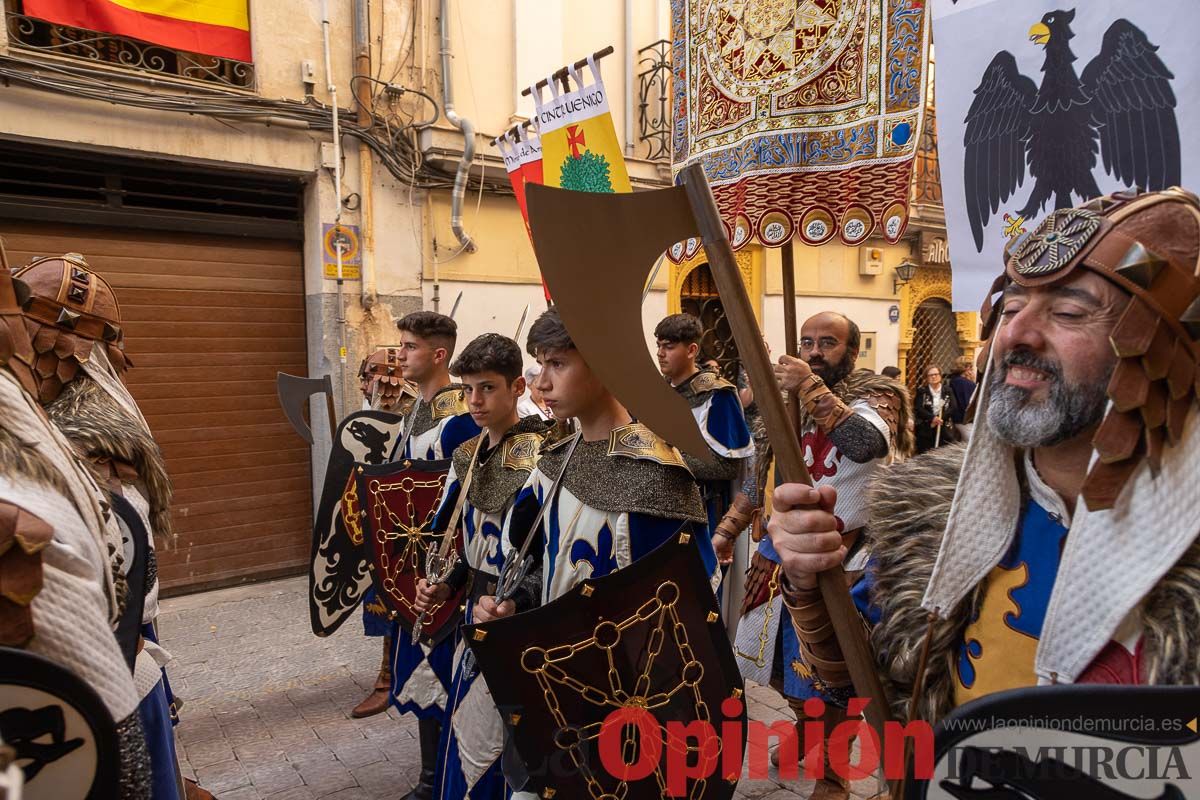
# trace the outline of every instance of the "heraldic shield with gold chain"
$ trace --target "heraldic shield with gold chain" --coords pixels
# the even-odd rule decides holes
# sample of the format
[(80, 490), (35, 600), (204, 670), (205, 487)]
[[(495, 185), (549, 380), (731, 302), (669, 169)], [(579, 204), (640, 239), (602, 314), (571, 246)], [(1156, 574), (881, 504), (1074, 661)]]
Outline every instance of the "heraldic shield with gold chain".
[[(679, 534), (625, 569), (580, 584), (550, 604), (513, 617), (465, 629), (464, 638), (470, 645), (529, 776), (524, 790), (547, 796), (599, 799), (603, 797), (653, 798), (667, 793), (667, 763), (699, 765), (704, 776), (688, 782), (684, 797), (724, 798), (732, 795), (741, 767), (742, 739), (723, 742), (714, 737), (678, 735), (686, 727), (700, 721), (719, 731), (721, 721), (745, 721), (742, 683), (702, 559), (684, 525)], [(717, 769), (724, 746), (735, 746), (733, 782)], [(612, 767), (617, 762), (634, 766), (626, 776)], [(654, 765), (643, 773), (636, 765)]]
[[(413, 607), (417, 580), (427, 577), (428, 553), (440, 543), (431, 528), (444, 491), (450, 464), (449, 459), (433, 460), (407, 460), (376, 466), (360, 465), (355, 468), (355, 478), (360, 502), (364, 535), (369, 551), (369, 567), (377, 594), (387, 609), (390, 618), (410, 631), (420, 614)], [(435, 644), (455, 629), (446, 622), (459, 619), (461, 596), (454, 596), (423, 617), (422, 640), (429, 645)]]

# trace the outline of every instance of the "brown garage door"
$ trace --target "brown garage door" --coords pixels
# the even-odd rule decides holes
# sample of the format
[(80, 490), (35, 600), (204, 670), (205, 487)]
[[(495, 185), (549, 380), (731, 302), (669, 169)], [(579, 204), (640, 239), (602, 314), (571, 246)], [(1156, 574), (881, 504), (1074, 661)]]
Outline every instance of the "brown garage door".
[(159, 550), (160, 573), (164, 588), (178, 590), (298, 572), (306, 562), (311, 523), (311, 485), (309, 449), (285, 421), (274, 392), (276, 371), (306, 374), (306, 340), (301, 247), (297, 242), (0, 220), (0, 229), (13, 263), (22, 265), (35, 256), (79, 252), (113, 285), (122, 307), (128, 351), (134, 364), (127, 381), (165, 454), (175, 489), (173, 515), (178, 538), (172, 550)]

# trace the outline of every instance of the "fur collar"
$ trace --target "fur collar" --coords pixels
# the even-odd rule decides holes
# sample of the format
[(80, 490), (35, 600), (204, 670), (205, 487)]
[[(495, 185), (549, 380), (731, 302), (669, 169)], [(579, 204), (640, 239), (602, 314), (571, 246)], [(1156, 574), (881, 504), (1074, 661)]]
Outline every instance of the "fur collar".
[[(896, 715), (906, 719), (921, 651), (928, 630), (932, 638), (924, 676), (924, 687), (915, 709), (915, 717), (935, 722), (953, 708), (953, 679), (962, 635), (980, 600), (982, 583), (945, 617), (930, 624), (930, 615), (921, 606), (944, 531), (964, 453), (962, 445), (950, 445), (890, 467), (880, 474), (873, 490), (868, 534), (875, 582), (871, 596), (882, 617), (872, 631), (872, 644)], [(1160, 684), (1200, 684), (1200, 540), (1196, 541), (1139, 605), (1139, 614), (1144, 632), (1142, 668), (1148, 682)]]
[(45, 408), (51, 421), (67, 438), (80, 456), (96, 474), (98, 482), (105, 486), (109, 475), (101, 470), (98, 462), (111, 461), (123, 462), (134, 468), (150, 506), (149, 520), (154, 534), (168, 540), (172, 533), (169, 511), (172, 489), (161, 451), (146, 426), (123, 409), (86, 374), (80, 373), (64, 387), (63, 392)]
[[(914, 450), (914, 438), (908, 426), (913, 414), (913, 404), (907, 389), (896, 380), (870, 372), (855, 370), (829, 389), (848, 406), (862, 399), (884, 396), (896, 407), (897, 420), (892, 452), (903, 455), (911, 454)], [(802, 406), (799, 410), (801, 428), (808, 422), (808, 411)]]

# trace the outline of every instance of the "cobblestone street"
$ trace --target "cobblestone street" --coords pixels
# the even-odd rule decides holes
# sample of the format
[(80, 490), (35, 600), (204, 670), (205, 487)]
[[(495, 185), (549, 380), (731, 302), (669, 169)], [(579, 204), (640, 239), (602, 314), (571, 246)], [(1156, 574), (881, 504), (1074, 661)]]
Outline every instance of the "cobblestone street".
[[(275, 800), (399, 798), (411, 788), (418, 770), (419, 758), (414, 719), (389, 713), (362, 720), (349, 719), (348, 712), (373, 684), (380, 659), (380, 641), (363, 637), (357, 618), (350, 619), (337, 634), (322, 640), (309, 630), (305, 578), (294, 578), (168, 599), (161, 603), (160, 629), (164, 644), (176, 659), (167, 667), (174, 691), (186, 701), (178, 731), (183, 771), (222, 800)], [(742, 781), (735, 796), (749, 800), (788, 800), (808, 797), (811, 782)], [(767, 687), (747, 686), (750, 717), (768, 721), (792, 717), (781, 697)], [(867, 797), (875, 790), (873, 780), (856, 783), (855, 797)]]

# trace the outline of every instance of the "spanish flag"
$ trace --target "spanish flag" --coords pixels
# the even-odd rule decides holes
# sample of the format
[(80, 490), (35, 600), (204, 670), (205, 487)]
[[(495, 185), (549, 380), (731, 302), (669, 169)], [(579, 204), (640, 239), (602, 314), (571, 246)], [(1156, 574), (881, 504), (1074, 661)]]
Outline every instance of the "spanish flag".
[(169, 48), (246, 62), (252, 61), (249, 21), (248, 0), (24, 0), (25, 14), (53, 23), (134, 38)]

